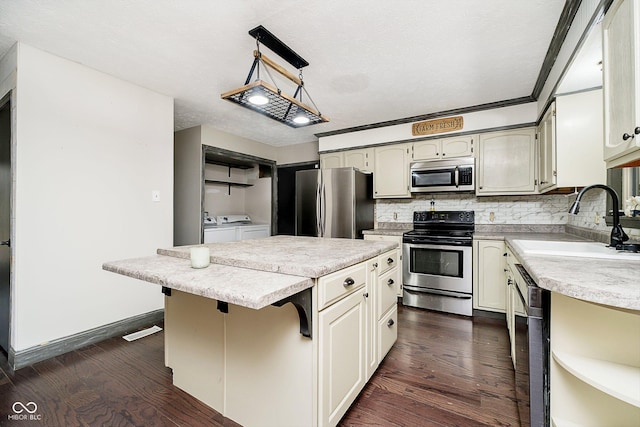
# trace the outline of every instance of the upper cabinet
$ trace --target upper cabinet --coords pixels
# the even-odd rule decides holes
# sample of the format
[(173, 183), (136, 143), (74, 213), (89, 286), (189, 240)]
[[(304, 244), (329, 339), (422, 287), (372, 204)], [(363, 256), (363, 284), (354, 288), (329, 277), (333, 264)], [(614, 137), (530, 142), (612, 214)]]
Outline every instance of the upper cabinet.
[(410, 153), (411, 143), (374, 147), (374, 170), (373, 174), (374, 190), (374, 198), (408, 198), (412, 196), (409, 190), (409, 173)]
[(640, 165), (640, 72), (638, 65), (640, 58), (640, 0), (615, 0), (603, 20), (603, 78), (604, 100), (604, 157), (609, 167)]
[(538, 141), (538, 191), (543, 192), (555, 188), (556, 184), (557, 171), (556, 146), (556, 103), (553, 102), (546, 111), (537, 128), (536, 137)]
[(537, 128), (538, 150), (538, 191), (541, 193), (561, 187), (581, 187), (593, 184), (606, 182), (606, 166), (602, 158), (603, 128), (602, 90), (587, 91), (558, 96), (544, 114)]
[(335, 152), (320, 154), (320, 167), (324, 169), (344, 167), (353, 167), (364, 172), (373, 172), (374, 162), (373, 158), (374, 154), (374, 148), (365, 148), (363, 149), (359, 149)]
[(360, 170), (364, 172), (372, 172), (374, 165), (374, 152), (373, 148), (364, 148), (366, 149), (349, 150), (344, 152), (344, 167), (353, 167)]
[(320, 154), (320, 166), (322, 169), (335, 168), (343, 167), (344, 161), (344, 152), (331, 152), (333, 153)]
[(442, 139), (432, 139), (413, 143), (412, 150), (412, 160), (416, 161), (423, 160), (435, 160), (456, 157), (469, 157), (474, 155), (474, 142), (478, 140), (478, 135), (469, 135)]
[(476, 190), (476, 195), (536, 194), (536, 188), (536, 150), (535, 137), (536, 129), (532, 127), (512, 130), (493, 132), (480, 135), (477, 165)]

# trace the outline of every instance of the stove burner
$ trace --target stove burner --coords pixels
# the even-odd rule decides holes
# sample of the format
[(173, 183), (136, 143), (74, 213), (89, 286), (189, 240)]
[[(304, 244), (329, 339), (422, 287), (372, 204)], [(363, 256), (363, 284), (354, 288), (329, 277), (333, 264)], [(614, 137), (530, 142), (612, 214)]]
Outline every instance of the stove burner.
[(408, 243), (426, 243), (460, 245), (471, 245), (472, 238), (475, 227), (474, 216), (474, 211), (440, 211), (436, 212), (428, 211), (417, 211), (413, 213), (414, 222), (413, 220), (414, 230), (404, 233), (403, 238), (403, 242)]

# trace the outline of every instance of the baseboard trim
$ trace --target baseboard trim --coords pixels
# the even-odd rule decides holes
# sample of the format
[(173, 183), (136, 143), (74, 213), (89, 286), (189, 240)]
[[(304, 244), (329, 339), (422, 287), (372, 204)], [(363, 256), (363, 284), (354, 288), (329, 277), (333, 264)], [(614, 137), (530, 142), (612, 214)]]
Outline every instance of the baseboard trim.
[(128, 318), (69, 336), (54, 340), (45, 344), (39, 345), (22, 350), (16, 351), (11, 347), (8, 354), (8, 364), (10, 369), (14, 371), (44, 360), (96, 343), (115, 336), (122, 335), (158, 322), (162, 322), (164, 318), (164, 309), (159, 309), (154, 311)]

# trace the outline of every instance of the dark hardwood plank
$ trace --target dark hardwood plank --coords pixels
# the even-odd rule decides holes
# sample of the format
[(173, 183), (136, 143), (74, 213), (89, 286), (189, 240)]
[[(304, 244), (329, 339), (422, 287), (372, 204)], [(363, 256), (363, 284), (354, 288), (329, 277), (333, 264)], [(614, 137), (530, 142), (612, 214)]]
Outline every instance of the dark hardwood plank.
[[(475, 319), (399, 306), (399, 336), (397, 342), (340, 423), (348, 426), (518, 426), (517, 409), (514, 402), (513, 371), (509, 354), (509, 343), (504, 323), (493, 319)], [(171, 370), (164, 366), (164, 336), (162, 332), (131, 342), (115, 337), (10, 373), (6, 367), (6, 359), (0, 358), (0, 426), (223, 426), (234, 427), (239, 425), (172, 385)], [(36, 402), (41, 420), (11, 421), (7, 418), (12, 412), (11, 405), (17, 402)]]

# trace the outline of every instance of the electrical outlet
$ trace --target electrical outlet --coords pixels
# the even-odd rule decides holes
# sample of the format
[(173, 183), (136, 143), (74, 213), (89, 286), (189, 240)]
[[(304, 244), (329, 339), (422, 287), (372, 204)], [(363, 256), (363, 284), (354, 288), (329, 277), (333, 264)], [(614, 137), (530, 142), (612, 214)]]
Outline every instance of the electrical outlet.
[(494, 212), (490, 212), (489, 215), (489, 220), (490, 222), (494, 222), (495, 220), (495, 214)]
[(596, 225), (599, 224), (600, 218), (599, 214), (596, 212), (594, 216), (594, 222)]
[(398, 215), (397, 212), (394, 212), (393, 215), (393, 219), (396, 220), (398, 219)]
[(158, 190), (153, 190), (152, 193), (152, 201), (157, 202), (161, 201), (160, 200), (160, 191)]

